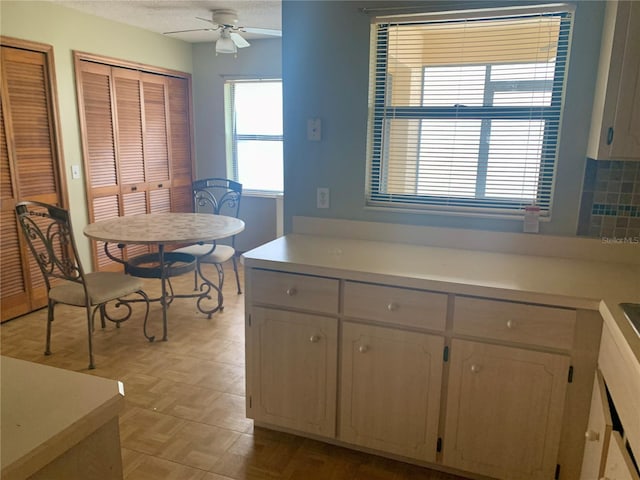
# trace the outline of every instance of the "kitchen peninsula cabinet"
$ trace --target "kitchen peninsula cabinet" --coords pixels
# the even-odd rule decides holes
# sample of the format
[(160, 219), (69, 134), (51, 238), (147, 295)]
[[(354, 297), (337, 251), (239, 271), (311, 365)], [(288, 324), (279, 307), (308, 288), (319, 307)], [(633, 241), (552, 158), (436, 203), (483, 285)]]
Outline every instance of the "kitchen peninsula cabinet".
[(358, 282), (346, 281), (343, 290), (343, 317), (341, 341), (340, 423), (339, 439), (352, 444), (431, 462), (436, 460), (444, 345), (444, 335), (448, 298), (446, 294)]
[[(248, 368), (256, 381), (247, 396), (250, 403), (249, 408), (254, 419), (300, 431), (330, 437), (335, 437), (336, 408), (338, 320), (325, 314), (337, 311), (338, 285), (337, 280), (259, 271), (250, 291), (256, 304), (250, 311), (250, 326), (253, 360), (247, 360)], [(301, 308), (315, 311), (311, 314), (292, 309)]]
[(452, 345), (444, 447), (444, 464), (458, 469), (511, 480), (524, 479), (553, 479), (557, 460), (570, 359), (567, 355), (555, 354), (453, 339)]
[(592, 115), (592, 119), (587, 156), (600, 160), (640, 160), (640, 2), (627, 0), (621, 1), (614, 0), (606, 2), (598, 75)]
[[(617, 295), (632, 291), (638, 268), (624, 264), (599, 266), (595, 263), (366, 241), (355, 239), (294, 234), (283, 237), (244, 254), (246, 294), (245, 307), (247, 416), (258, 426), (292, 433), (467, 476), (515, 480), (579, 480), (603, 321), (594, 297), (619, 278)], [(584, 278), (586, 299), (575, 293)]]
[(432, 462), (436, 461), (441, 382), (442, 377), (444, 337), (415, 332), (349, 322), (344, 322), (342, 331), (340, 439), (349, 443), (421, 460)]
[(337, 337), (337, 319), (272, 309), (255, 308), (252, 315), (252, 328), (255, 334), (256, 375), (260, 382), (252, 394), (253, 409), (256, 419), (302, 431), (330, 437), (335, 436)]

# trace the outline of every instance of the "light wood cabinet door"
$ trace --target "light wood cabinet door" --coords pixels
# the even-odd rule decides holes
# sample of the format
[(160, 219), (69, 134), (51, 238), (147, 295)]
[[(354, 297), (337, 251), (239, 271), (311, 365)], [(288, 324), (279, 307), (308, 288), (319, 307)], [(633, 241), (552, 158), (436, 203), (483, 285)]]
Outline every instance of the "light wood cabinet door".
[(608, 448), (604, 473), (602, 480), (640, 480), (640, 478), (628, 452), (625, 447), (624, 442), (619, 432), (615, 431), (611, 435), (611, 440)]
[(394, 329), (344, 322), (342, 330), (340, 440), (351, 443), (408, 457), (434, 462), (436, 454), (444, 344), (444, 337)]
[(606, 6), (598, 75), (592, 117), (592, 123), (588, 148), (588, 157), (606, 160), (640, 160), (640, 2), (626, 0), (620, 1), (614, 0), (606, 2)]
[(582, 466), (580, 480), (598, 480), (603, 477), (606, 455), (609, 445), (612, 428), (612, 421), (606, 393), (604, 381), (600, 372), (598, 370), (595, 375), (588, 426), (585, 436), (585, 446)]
[(453, 339), (451, 347), (449, 381), (443, 455), (443, 463), (448, 466), (506, 480), (546, 480), (554, 477), (556, 468), (569, 365), (569, 356)]
[(251, 314), (251, 340), (253, 372), (249, 387), (250, 405), (248, 416), (262, 422), (329, 437), (335, 437), (337, 373), (337, 349), (338, 321), (334, 318), (265, 308), (253, 307)]

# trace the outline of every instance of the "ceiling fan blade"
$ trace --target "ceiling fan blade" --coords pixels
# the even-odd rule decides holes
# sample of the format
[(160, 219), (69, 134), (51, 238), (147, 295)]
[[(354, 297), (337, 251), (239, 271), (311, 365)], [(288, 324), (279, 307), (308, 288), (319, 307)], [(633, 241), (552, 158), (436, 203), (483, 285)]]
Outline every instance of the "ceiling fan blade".
[(210, 19), (211, 18), (195, 17), (197, 19), (202, 20), (217, 26), (217, 24)]
[(250, 33), (260, 34), (264, 35), (280, 37), (282, 36), (282, 31), (280, 30), (260, 28), (247, 27), (243, 27), (243, 31)]
[(164, 35), (171, 34), (185, 33), (189, 32), (208, 31), (215, 31), (218, 29), (216, 28), (201, 28), (199, 29), (193, 29), (181, 30), (175, 31), (163, 32)]
[(238, 33), (232, 32), (230, 34), (231, 41), (232, 40), (238, 48), (242, 48), (249, 47), (250, 43), (248, 42), (241, 36)]

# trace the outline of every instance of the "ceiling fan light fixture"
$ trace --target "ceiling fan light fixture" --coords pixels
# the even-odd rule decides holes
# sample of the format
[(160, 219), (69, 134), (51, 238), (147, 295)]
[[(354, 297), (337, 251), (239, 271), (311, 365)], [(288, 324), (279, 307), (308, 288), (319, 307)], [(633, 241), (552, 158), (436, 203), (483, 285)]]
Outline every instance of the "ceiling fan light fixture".
[(220, 36), (216, 42), (216, 55), (221, 53), (226, 54), (237, 54), (237, 47), (233, 40), (230, 37), (229, 33), (225, 28), (221, 32)]

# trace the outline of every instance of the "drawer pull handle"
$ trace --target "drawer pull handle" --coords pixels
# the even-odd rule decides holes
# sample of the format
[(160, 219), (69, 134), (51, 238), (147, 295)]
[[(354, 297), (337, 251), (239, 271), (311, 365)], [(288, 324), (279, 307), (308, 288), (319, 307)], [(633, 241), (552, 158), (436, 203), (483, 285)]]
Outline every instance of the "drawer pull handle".
[(390, 312), (396, 311), (398, 308), (398, 304), (394, 302), (391, 302), (387, 304), (387, 310)]
[(318, 343), (321, 337), (318, 335), (312, 335), (309, 339), (310, 342), (313, 343)]
[(369, 350), (369, 347), (366, 345), (360, 345), (358, 349), (359, 352), (364, 354), (365, 353)]
[(297, 294), (297, 291), (295, 287), (291, 287), (286, 290), (286, 294), (289, 296), (293, 296)]
[(476, 373), (480, 372), (481, 368), (479, 365), (473, 364), (470, 369), (472, 373)]
[(506, 324), (507, 328), (511, 329), (514, 328), (515, 324), (512, 320), (508, 320)]
[(599, 432), (593, 431), (594, 430), (589, 430), (585, 433), (585, 437), (587, 441), (598, 441), (599, 439)]

